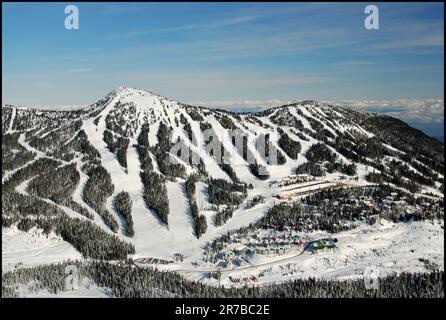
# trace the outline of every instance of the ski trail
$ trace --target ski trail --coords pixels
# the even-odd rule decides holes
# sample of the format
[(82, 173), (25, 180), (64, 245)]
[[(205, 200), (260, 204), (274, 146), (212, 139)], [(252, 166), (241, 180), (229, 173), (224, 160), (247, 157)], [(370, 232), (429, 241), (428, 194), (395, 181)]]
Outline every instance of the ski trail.
[(170, 209), (168, 218), (169, 224), (169, 229), (171, 233), (172, 240), (176, 240), (173, 242), (193, 241), (195, 237), (193, 235), (193, 223), (188, 204), (188, 200), (185, 191), (185, 187), (183, 183), (182, 184), (171, 182), (167, 182), (166, 186), (169, 199), (172, 199), (176, 201), (170, 201), (169, 205)]
[(13, 106), (11, 113), (11, 117), (8, 130), (7, 133), (12, 133), (13, 131), (13, 124), (16, 117), (17, 109), (14, 107)]
[(119, 237), (120, 235), (112, 232), (105, 224), (102, 217), (86, 203), (83, 199), (82, 194), (85, 184), (89, 177), (82, 171), (82, 162), (80, 159), (76, 159), (76, 168), (80, 175), (80, 179), (78, 185), (76, 189), (72, 195), (72, 199), (83, 207), (87, 210), (93, 215), (93, 219), (94, 223), (104, 231), (110, 234), (116, 235)]
[[(3, 178), (2, 179), (2, 183), (3, 183), (12, 176), (18, 171), (30, 165), (39, 159), (45, 157), (47, 157), (45, 153), (36, 149), (31, 146), (25, 141), (26, 135), (25, 133), (21, 133), (18, 139), (18, 143), (22, 146), (28, 151), (35, 153), (36, 155), (33, 159), (22, 166), (13, 170), (9, 171), (6, 171)], [(57, 160), (62, 161), (64, 160), (57, 159)], [(53, 157), (49, 157), (47, 158), (51, 158)]]
[(18, 139), (18, 143), (22, 145), (26, 150), (36, 153), (36, 158), (35, 156), (34, 161), (47, 156), (46, 155), (44, 152), (43, 152), (37, 149), (36, 149), (30, 145), (29, 144), (29, 143), (25, 141), (26, 136), (25, 133), (21, 133)]
[(135, 233), (133, 237), (128, 239), (135, 245), (136, 252), (136, 256), (147, 255), (152, 255), (154, 250), (156, 252), (161, 256), (166, 256), (162, 246), (160, 246), (163, 238), (167, 240), (169, 235), (169, 230), (163, 225), (161, 225), (158, 219), (153, 211), (148, 209), (143, 198), (143, 185), (140, 176), (140, 164), (136, 148), (130, 147), (127, 152), (128, 174), (128, 178), (131, 183), (126, 190), (129, 194), (132, 200), (132, 211), (131, 213), (134, 225), (134, 229)]
[[(82, 220), (89, 220), (88, 218), (75, 211), (70, 208), (63, 205), (58, 204), (51, 200), (34, 195), (29, 194), (26, 190), (29, 184), (35, 177), (35, 175), (19, 184), (15, 189), (15, 191), (23, 195), (39, 199), (47, 203), (55, 206), (62, 210), (69, 218), (78, 218)], [(109, 233), (113, 233), (109, 230), (108, 231)]]
[(106, 208), (115, 218), (118, 223), (119, 230), (123, 231), (122, 219), (115, 211), (112, 204), (112, 200), (119, 192), (124, 191), (127, 187), (131, 185), (131, 181), (128, 180), (128, 177), (124, 170), (120, 165), (116, 158), (116, 155), (110, 152), (107, 148), (106, 144), (103, 140), (103, 134), (106, 127), (105, 120), (106, 116), (114, 106), (114, 99), (101, 113), (101, 117), (96, 128), (94, 124), (94, 119), (89, 119), (83, 122), (82, 128), (87, 135), (89, 141), (101, 155), (101, 164), (107, 171), (110, 174), (112, 182), (114, 186), (114, 192), (111, 197), (106, 200)]

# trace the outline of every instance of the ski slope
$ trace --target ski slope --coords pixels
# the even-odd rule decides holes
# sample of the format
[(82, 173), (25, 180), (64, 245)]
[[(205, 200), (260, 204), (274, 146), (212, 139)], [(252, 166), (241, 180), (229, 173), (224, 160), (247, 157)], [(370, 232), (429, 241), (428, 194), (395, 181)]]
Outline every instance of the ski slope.
[(14, 226), (10, 227), (2, 227), (2, 272), (12, 271), (17, 264), (20, 267), (31, 267), (37, 265), (61, 262), (71, 259), (73, 260), (82, 258), (81, 254), (70, 244), (64, 241), (58, 236), (51, 232), (48, 236), (43, 234), (42, 230), (33, 227), (27, 232), (19, 230)]

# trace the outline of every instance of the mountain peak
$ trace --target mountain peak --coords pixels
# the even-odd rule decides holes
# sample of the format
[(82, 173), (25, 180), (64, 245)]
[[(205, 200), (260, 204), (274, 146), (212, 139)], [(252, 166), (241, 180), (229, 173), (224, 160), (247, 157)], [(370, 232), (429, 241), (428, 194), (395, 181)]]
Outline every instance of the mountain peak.
[(153, 94), (148, 91), (122, 85), (122, 86), (117, 87), (117, 88), (110, 92), (110, 95), (116, 96), (121, 95), (140, 94), (144, 92), (145, 93)]
[(157, 94), (147, 90), (130, 87), (122, 85), (118, 87), (109, 93), (108, 96), (113, 98), (117, 97), (121, 99), (136, 97), (154, 98), (164, 100), (170, 100), (158, 94)]

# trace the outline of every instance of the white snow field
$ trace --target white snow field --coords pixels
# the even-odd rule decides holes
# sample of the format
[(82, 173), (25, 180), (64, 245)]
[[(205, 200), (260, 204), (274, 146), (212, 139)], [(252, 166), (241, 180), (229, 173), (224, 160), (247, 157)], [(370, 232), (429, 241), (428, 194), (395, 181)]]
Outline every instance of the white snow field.
[(42, 230), (33, 227), (27, 232), (19, 230), (14, 226), (10, 227), (2, 227), (2, 272), (12, 271), (17, 264), (20, 267), (29, 267), (37, 265), (61, 262), (65, 261), (69, 259), (73, 260), (82, 258), (81, 254), (70, 244), (66, 242), (58, 236), (52, 233), (47, 236), (43, 234)]
[(18, 296), (25, 298), (110, 298), (111, 296), (109, 289), (99, 287), (90, 280), (85, 278), (80, 280), (79, 285), (77, 289), (63, 291), (58, 292), (57, 294), (46, 289), (37, 289), (34, 285), (33, 287), (33, 282), (29, 283), (26, 285), (19, 285), (17, 290)]

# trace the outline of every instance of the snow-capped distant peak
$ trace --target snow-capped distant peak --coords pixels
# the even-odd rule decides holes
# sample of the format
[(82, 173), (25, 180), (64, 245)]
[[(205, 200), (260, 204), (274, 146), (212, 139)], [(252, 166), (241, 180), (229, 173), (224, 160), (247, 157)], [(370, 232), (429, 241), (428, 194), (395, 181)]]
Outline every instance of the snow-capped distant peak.
[(124, 86), (120, 86), (110, 92), (109, 96), (124, 98), (132, 96), (142, 96), (151, 97), (151, 96), (155, 97), (164, 98), (159, 95), (154, 93), (147, 90), (139, 89), (131, 87)]

